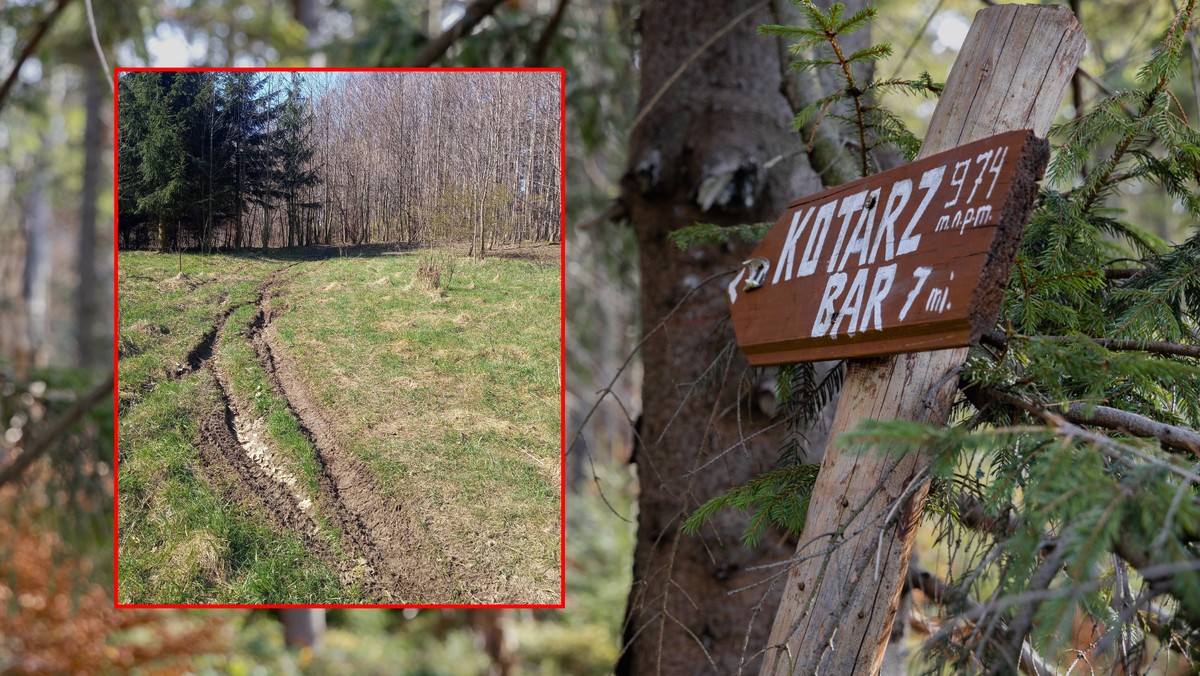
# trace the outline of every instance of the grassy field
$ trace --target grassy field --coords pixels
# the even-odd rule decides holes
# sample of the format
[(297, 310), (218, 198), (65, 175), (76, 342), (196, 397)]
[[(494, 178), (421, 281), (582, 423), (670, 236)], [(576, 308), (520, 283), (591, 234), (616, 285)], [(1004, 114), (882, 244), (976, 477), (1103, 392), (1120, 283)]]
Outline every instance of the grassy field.
[(119, 600), (124, 603), (296, 602), (491, 603), (559, 603), (560, 593), (559, 269), (556, 249), (544, 251), (541, 260), (496, 257), (479, 264), (462, 260), (446, 288), (431, 290), (416, 274), (424, 259), (417, 253), (373, 251), (361, 256), (312, 249), (272, 256), (184, 255), (182, 277), (175, 257), (136, 252), (120, 256)]

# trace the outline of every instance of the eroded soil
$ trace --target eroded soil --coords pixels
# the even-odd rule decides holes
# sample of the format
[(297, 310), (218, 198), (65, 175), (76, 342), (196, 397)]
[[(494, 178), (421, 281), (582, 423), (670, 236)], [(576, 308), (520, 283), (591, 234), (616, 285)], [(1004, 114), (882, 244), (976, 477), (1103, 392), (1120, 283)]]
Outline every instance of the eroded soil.
[[(175, 377), (184, 377), (199, 371), (211, 379), (217, 405), (205, 412), (200, 421), (201, 436), (200, 455), (208, 479), (228, 499), (267, 514), (275, 526), (297, 534), (311, 552), (337, 569), (343, 586), (358, 586), (374, 601), (389, 603), (409, 600), (411, 595), (403, 593), (372, 543), (324, 481), (318, 501), (323, 515), (332, 522), (323, 528), (314, 506), (299, 487), (299, 482), (278, 458), (264, 431), (264, 421), (254, 417), (249, 408), (233, 396), (227, 379), (213, 353), (227, 327), (227, 319), (239, 306), (233, 306), (222, 312), (200, 342), (189, 354), (186, 365), (180, 365)], [(329, 526), (342, 532), (340, 540), (329, 531)], [(285, 268), (272, 275), (267, 284), (275, 280)], [(249, 339), (253, 332), (247, 327), (243, 334)]]
[(333, 515), (344, 535), (367, 559), (398, 597), (406, 602), (461, 602), (470, 599), (469, 582), (452, 576), (451, 559), (429, 540), (413, 530), (403, 511), (411, 506), (398, 502), (384, 502), (384, 492), (368, 469), (340, 448), (321, 407), (316, 403), (296, 375), (296, 366), (289, 357), (277, 352), (271, 322), (272, 314), (267, 302), (274, 294), (280, 277), (272, 275), (260, 290), (257, 312), (249, 327), (248, 336), (274, 389), (288, 404), (289, 409), (312, 446), (321, 468), (321, 509)]

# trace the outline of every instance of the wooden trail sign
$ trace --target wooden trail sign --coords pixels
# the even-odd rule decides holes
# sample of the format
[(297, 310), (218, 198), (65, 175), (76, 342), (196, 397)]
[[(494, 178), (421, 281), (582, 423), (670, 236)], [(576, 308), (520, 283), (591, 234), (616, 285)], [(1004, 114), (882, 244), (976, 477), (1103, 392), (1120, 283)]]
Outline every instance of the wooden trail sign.
[[(955, 375), (967, 356), (967, 348), (957, 347), (850, 362), (793, 565), (789, 569), (762, 663), (762, 676), (793, 674), (878, 674), (893, 625), (928, 486), (932, 457), (926, 450), (865, 453), (840, 447), (838, 438), (868, 418), (944, 422), (957, 389)], [(1070, 10), (1061, 6), (997, 5), (978, 12), (946, 83), (923, 143), (920, 158), (930, 158), (999, 133), (1027, 129), (1045, 135), (1085, 48), (1084, 33)], [(765, 288), (747, 293), (749, 299)]]
[(798, 200), (788, 207), (728, 287), (738, 344), (753, 365), (893, 354), (967, 345), (994, 325), (1012, 260), (1048, 159), (1048, 143), (1027, 129), (996, 135)]

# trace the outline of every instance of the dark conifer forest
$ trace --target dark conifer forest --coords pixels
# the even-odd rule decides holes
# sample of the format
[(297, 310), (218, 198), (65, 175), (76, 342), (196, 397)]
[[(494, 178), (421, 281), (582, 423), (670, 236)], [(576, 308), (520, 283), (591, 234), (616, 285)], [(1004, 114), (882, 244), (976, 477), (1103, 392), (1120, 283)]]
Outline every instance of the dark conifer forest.
[(477, 258), (495, 246), (559, 239), (560, 143), (559, 76), (552, 72), (529, 74), (487, 72), (358, 74), (317, 72), (272, 73), (266, 72), (126, 72), (119, 77), (119, 221), (121, 248), (152, 247), (161, 250), (384, 243), (464, 243)]

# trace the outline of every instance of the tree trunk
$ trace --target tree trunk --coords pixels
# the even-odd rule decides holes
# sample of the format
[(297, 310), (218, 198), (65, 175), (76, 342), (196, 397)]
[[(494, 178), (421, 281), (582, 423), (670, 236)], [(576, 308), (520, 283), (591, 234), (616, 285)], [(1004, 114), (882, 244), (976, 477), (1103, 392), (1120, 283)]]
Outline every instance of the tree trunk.
[(20, 336), (16, 365), (17, 378), (26, 378), (29, 369), (45, 367), (48, 356), (47, 335), (49, 304), (49, 291), (53, 262), (50, 231), (51, 226), (50, 217), (51, 208), (46, 194), (47, 178), (47, 161), (43, 155), (34, 159), (32, 170), (33, 175), (27, 199), (26, 212), (22, 221), (26, 246), (22, 285), (22, 297), (25, 314), (24, 330)]
[(161, 217), (158, 222), (158, 249), (160, 253), (166, 253), (170, 251), (171, 241), (170, 231), (167, 222), (167, 218)]
[[(642, 16), (640, 117), (630, 136), (630, 166), (621, 185), (639, 243), (644, 374), (643, 411), (635, 452), (640, 488), (634, 580), (627, 608), (624, 647), (616, 672), (626, 674), (736, 673), (740, 667), (757, 664), (754, 646), (763, 646), (781, 592), (775, 584), (729, 593), (770, 576), (771, 571), (747, 571), (748, 567), (785, 558), (794, 545), (770, 530), (761, 546), (751, 549), (738, 542), (748, 520), (742, 514), (722, 513), (695, 535), (682, 536), (679, 524), (701, 503), (774, 467), (781, 440), (780, 428), (759, 434), (769, 421), (766, 415), (749, 407), (743, 384), (747, 365), (733, 345), (725, 287), (750, 248), (742, 243), (700, 246), (682, 252), (666, 238), (672, 230), (701, 221), (728, 224), (772, 221), (790, 200), (819, 190), (823, 186), (802, 152), (803, 139), (790, 130), (793, 112), (783, 93), (783, 69), (777, 41), (756, 35), (757, 25), (779, 22), (767, 7), (736, 0), (647, 3)], [(707, 212), (694, 201), (700, 185), (729, 184)], [(824, 433), (809, 429), (808, 441), (820, 448)], [(782, 155), (768, 172), (763, 166)]]
[(77, 248), (78, 285), (76, 291), (76, 330), (78, 359), (81, 366), (88, 367), (96, 365), (98, 353), (96, 349), (94, 331), (97, 314), (97, 288), (95, 252), (97, 217), (97, 205), (104, 140), (102, 113), (102, 83), (101, 66), (90, 50), (85, 69), (85, 108), (84, 157), (80, 217), (80, 231)]
[(270, 209), (265, 204), (263, 207), (264, 217), (262, 233), (262, 248), (265, 249), (269, 248), (270, 238), (270, 227), (271, 223), (270, 218)]
[[(763, 674), (877, 674), (891, 630), (928, 486), (929, 455), (922, 453), (864, 454), (831, 446), (825, 453), (798, 552), (827, 552), (798, 562), (790, 571), (769, 643)], [(922, 158), (1004, 131), (1029, 128), (1044, 137), (1085, 46), (1082, 29), (1066, 7), (1008, 6), (984, 9), (977, 16), (943, 92), (921, 151)], [(864, 418), (945, 422), (956, 387), (955, 369), (961, 366), (968, 350), (962, 348), (851, 362), (830, 439), (855, 428)]]
[(325, 610), (321, 608), (282, 608), (280, 612), (280, 617), (284, 627), (285, 642), (288, 647), (294, 649), (305, 648), (320, 649), (326, 626)]
[(241, 152), (239, 149), (237, 187), (237, 213), (235, 222), (234, 239), (235, 248), (240, 249), (242, 244), (243, 220), (243, 214), (245, 210), (243, 187), (243, 160), (241, 156)]

